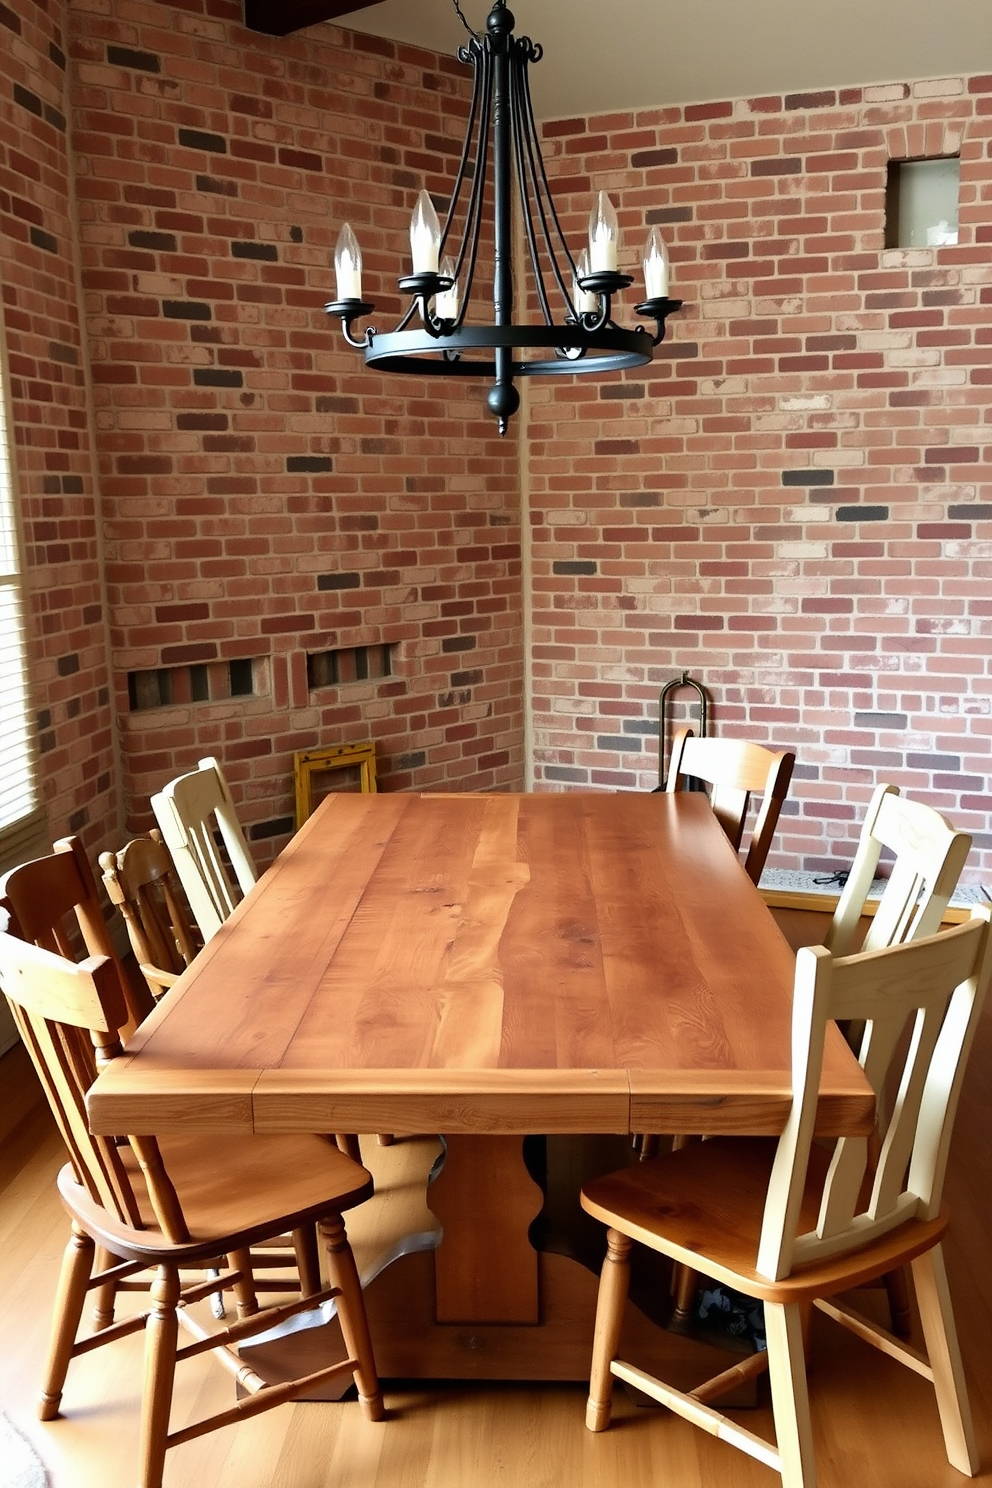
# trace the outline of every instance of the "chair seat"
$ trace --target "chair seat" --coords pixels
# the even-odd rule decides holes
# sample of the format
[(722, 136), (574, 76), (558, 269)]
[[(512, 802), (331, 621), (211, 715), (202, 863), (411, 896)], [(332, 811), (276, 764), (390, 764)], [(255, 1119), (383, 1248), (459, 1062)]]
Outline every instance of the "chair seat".
[(155, 1221), (138, 1160), (128, 1146), (118, 1150), (135, 1195), (145, 1228), (135, 1228), (118, 1221), (77, 1182), (69, 1164), (59, 1173), (58, 1186), (65, 1205), (107, 1249), (128, 1260), (150, 1259), (163, 1253), (178, 1264), (190, 1264), (215, 1252), (220, 1238), (225, 1251), (244, 1247), (319, 1218), (328, 1211), (343, 1212), (371, 1196), (374, 1182), (368, 1171), (342, 1153), (331, 1140), (318, 1136), (278, 1136), (218, 1137), (210, 1141), (207, 1157), (203, 1133), (159, 1138), (159, 1146), (168, 1174), (183, 1198), (183, 1213), (192, 1241), (179, 1244), (169, 1241)]
[[(910, 1221), (856, 1252), (798, 1267), (784, 1280), (773, 1282), (755, 1272), (755, 1262), (777, 1139), (731, 1137), (703, 1141), (588, 1182), (582, 1190), (582, 1207), (602, 1222), (720, 1282), (763, 1301), (799, 1303), (864, 1284), (929, 1249), (946, 1229), (946, 1215), (928, 1222)], [(801, 1233), (815, 1228), (831, 1150), (812, 1147), (798, 1228)]]

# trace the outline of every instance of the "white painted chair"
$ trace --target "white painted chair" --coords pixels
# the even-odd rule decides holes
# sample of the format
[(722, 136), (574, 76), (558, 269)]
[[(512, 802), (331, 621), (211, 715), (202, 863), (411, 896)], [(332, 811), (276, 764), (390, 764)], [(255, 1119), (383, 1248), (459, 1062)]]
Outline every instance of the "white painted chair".
[(225, 776), (216, 758), (201, 759), (197, 770), (176, 778), (150, 800), (163, 839), (170, 852), (193, 916), (207, 942), (255, 883), (257, 876)]
[[(622, 1379), (690, 1421), (781, 1472), (784, 1488), (815, 1488), (815, 1469), (804, 1353), (803, 1316), (810, 1303), (934, 1384), (948, 1460), (965, 1475), (977, 1472), (978, 1460), (940, 1243), (948, 1222), (941, 1200), (949, 1143), (966, 1060), (992, 969), (992, 906), (984, 905), (964, 925), (908, 944), (840, 959), (821, 946), (798, 952), (793, 1003), (793, 1104), (781, 1139), (714, 1138), (587, 1183), (582, 1207), (609, 1227), (596, 1324), (587, 1425), (596, 1432), (610, 1423), (612, 1377)], [(686, 1394), (616, 1356), (635, 1240), (764, 1303), (767, 1349)], [(875, 1146), (866, 1136), (840, 1138), (831, 1151), (812, 1142), (824, 1039), (831, 1020), (864, 1020), (860, 1061), (878, 1096), (892, 1064), (902, 1067), (899, 1096)], [(837, 1299), (838, 1295), (907, 1262), (911, 1263), (927, 1354), (911, 1349)], [(771, 1443), (710, 1405), (731, 1387), (768, 1368), (777, 1443)], [(908, 1019), (914, 1028), (907, 1052), (901, 1037)]]
[(972, 844), (970, 834), (954, 829), (940, 813), (925, 804), (901, 796), (896, 786), (881, 784), (875, 790), (866, 813), (855, 857), (824, 943), (836, 955), (848, 955), (855, 947), (855, 937), (884, 848), (894, 854), (894, 864), (860, 950), (876, 950), (933, 934), (939, 929), (945, 910), (956, 887)]

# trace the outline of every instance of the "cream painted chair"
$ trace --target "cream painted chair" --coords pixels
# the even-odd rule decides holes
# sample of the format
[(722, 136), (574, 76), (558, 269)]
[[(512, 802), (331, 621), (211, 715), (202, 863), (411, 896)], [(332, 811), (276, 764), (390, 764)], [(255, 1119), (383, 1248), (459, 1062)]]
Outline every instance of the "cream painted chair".
[(197, 770), (176, 778), (151, 799), (152, 808), (195, 919), (205, 940), (209, 940), (255, 883), (257, 875), (223, 770), (215, 758), (202, 759)]
[[(803, 1315), (812, 1304), (933, 1383), (949, 1462), (965, 1475), (977, 1472), (978, 1460), (941, 1248), (948, 1220), (941, 1201), (949, 1143), (963, 1072), (992, 969), (991, 906), (985, 905), (964, 925), (912, 943), (838, 959), (823, 947), (801, 949), (797, 958), (793, 1008), (793, 1103), (781, 1139), (714, 1138), (593, 1181), (583, 1188), (582, 1208), (608, 1226), (608, 1252), (601, 1278), (587, 1416), (588, 1428), (599, 1432), (610, 1423), (612, 1379), (618, 1377), (685, 1418), (779, 1471), (785, 1488), (815, 1488), (815, 1468), (804, 1353)], [(617, 1357), (633, 1245), (636, 1241), (763, 1303), (768, 1350), (686, 1393)], [(873, 1145), (866, 1136), (843, 1138), (829, 1150), (812, 1141), (824, 1040), (831, 1019), (864, 1021), (860, 1061), (878, 1096), (893, 1064), (901, 1067), (900, 1095)], [(910, 1349), (837, 1298), (907, 1261), (911, 1266), (928, 1355)], [(737, 1383), (768, 1368), (777, 1442), (773, 1444), (711, 1405)], [(909, 1019), (914, 1033), (908, 1043), (901, 1037)]]

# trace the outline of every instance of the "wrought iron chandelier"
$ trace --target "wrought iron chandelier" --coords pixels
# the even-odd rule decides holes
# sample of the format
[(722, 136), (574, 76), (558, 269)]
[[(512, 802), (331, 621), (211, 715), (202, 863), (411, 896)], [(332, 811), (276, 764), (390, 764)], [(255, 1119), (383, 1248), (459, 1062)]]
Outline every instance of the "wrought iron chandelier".
[[(602, 191), (591, 210), (589, 245), (574, 259), (562, 233), (542, 158), (530, 94), (528, 66), (542, 57), (542, 47), (513, 33), (515, 21), (504, 0), (494, 0), (484, 37), (472, 33), (457, 57), (473, 67), (474, 88), (464, 143), (443, 231), (427, 190), (420, 192), (411, 224), (412, 273), (399, 278), (398, 287), (412, 301), (394, 330), (383, 334), (370, 326), (357, 338), (351, 328), (376, 308), (361, 297), (362, 251), (349, 223), (342, 225), (335, 252), (337, 298), (325, 306), (327, 314), (340, 318), (347, 343), (364, 351), (366, 363), (394, 372), (485, 377), (491, 383), (486, 401), (502, 435), (521, 402), (514, 378), (533, 375), (600, 374), (646, 364), (665, 335), (665, 319), (683, 303), (668, 297), (668, 255), (657, 226), (650, 230), (644, 252), (645, 298), (635, 313), (655, 322), (655, 330), (620, 328), (612, 318), (612, 298), (633, 283), (633, 277), (617, 271), (619, 234), (615, 209)], [(491, 174), (494, 322), (479, 325), (469, 319)], [(516, 207), (541, 321), (528, 324), (514, 324), (513, 244)]]

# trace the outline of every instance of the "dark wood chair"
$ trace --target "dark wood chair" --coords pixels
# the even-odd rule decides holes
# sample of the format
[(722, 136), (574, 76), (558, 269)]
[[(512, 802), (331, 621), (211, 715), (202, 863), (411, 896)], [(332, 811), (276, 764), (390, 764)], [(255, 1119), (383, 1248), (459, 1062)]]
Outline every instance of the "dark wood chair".
[[(935, 1388), (948, 1460), (964, 1474), (975, 1474), (978, 1461), (940, 1244), (949, 1220), (941, 1202), (948, 1147), (965, 1063), (992, 971), (991, 906), (985, 905), (963, 926), (908, 944), (837, 960), (822, 946), (798, 951), (793, 1006), (793, 1104), (781, 1139), (714, 1138), (587, 1183), (582, 1194), (582, 1208), (608, 1226), (608, 1254), (601, 1277), (587, 1418), (593, 1432), (608, 1426), (614, 1376), (779, 1471), (785, 1488), (814, 1488), (815, 1470), (804, 1352), (804, 1316), (814, 1304), (866, 1341), (930, 1380)], [(633, 1244), (641, 1243), (763, 1304), (768, 1348), (687, 1393), (617, 1357)], [(889, 1113), (879, 1101), (879, 1139), (844, 1137), (829, 1150), (812, 1141), (824, 1040), (830, 1020), (864, 1021), (860, 1061), (878, 1097), (893, 1064), (900, 1073), (900, 1099)], [(909, 1347), (838, 1299), (839, 1294), (871, 1281), (905, 1262), (911, 1265), (928, 1355)], [(731, 1386), (768, 1369), (777, 1442), (770, 1442), (712, 1406)], [(902, 1037), (908, 1021), (914, 1029), (910, 1041)]]
[(766, 861), (782, 806), (787, 795), (795, 762), (794, 752), (775, 752), (755, 743), (729, 738), (697, 738), (691, 729), (682, 729), (674, 738), (665, 790), (670, 793), (685, 789), (689, 780), (700, 780), (707, 789), (714, 812), (735, 848), (741, 848), (751, 795), (760, 794), (761, 803), (747, 849), (744, 867), (753, 881), (758, 882)]
[[(316, 1136), (220, 1138), (200, 1134), (191, 1108), (189, 1134), (156, 1140), (148, 1135), (114, 1138), (91, 1135), (86, 1120), (86, 1094), (98, 1071), (121, 1052), (119, 1034), (128, 1019), (119, 977), (111, 959), (98, 955), (78, 963), (7, 933), (0, 935), (0, 978), (71, 1157), (57, 1179), (72, 1224), (55, 1301), (53, 1332), (39, 1410), (43, 1421), (57, 1417), (70, 1360), (140, 1329), (146, 1333), (139, 1488), (161, 1488), (165, 1454), (172, 1447), (290, 1400), (339, 1375), (353, 1375), (363, 1411), (372, 1420), (382, 1419), (383, 1409), (359, 1281), (341, 1214), (372, 1195), (372, 1177), (327, 1140)], [(269, 1386), (239, 1359), (237, 1345), (334, 1298), (347, 1353), (343, 1359), (304, 1378)], [(296, 1301), (259, 1310), (250, 1250), (284, 1232), (311, 1233), (316, 1225), (324, 1242), (332, 1285), (321, 1289), (318, 1276), (305, 1279), (303, 1296)], [(228, 1408), (181, 1430), (169, 1431), (176, 1362), (208, 1350), (230, 1371), (246, 1395)], [(152, 1270), (149, 1311), (78, 1338), (86, 1293)], [(230, 1326), (210, 1330), (191, 1307), (219, 1288), (235, 1290), (240, 1318)], [(219, 1255), (228, 1258), (222, 1277), (184, 1283), (182, 1272), (209, 1267)], [(106, 1254), (110, 1267), (96, 1270), (95, 1261)], [(181, 1329), (192, 1339), (178, 1347)]]

